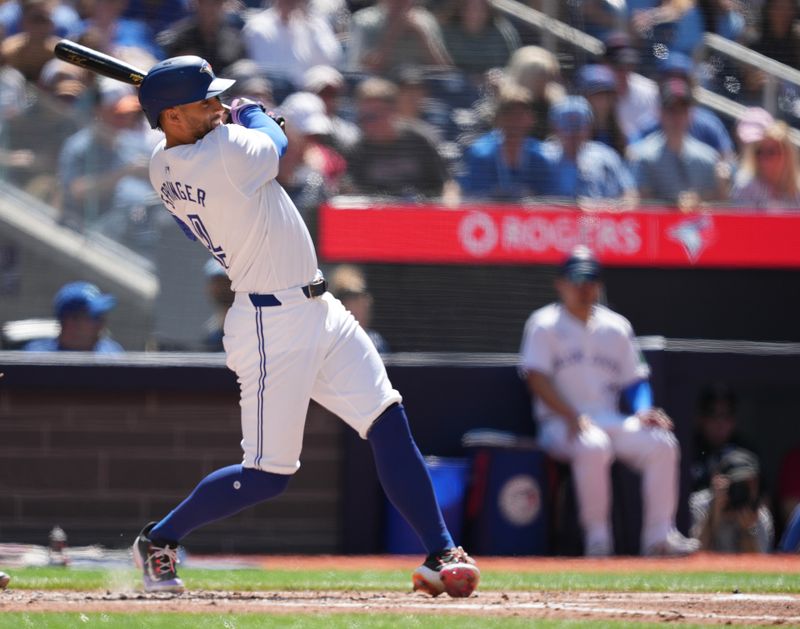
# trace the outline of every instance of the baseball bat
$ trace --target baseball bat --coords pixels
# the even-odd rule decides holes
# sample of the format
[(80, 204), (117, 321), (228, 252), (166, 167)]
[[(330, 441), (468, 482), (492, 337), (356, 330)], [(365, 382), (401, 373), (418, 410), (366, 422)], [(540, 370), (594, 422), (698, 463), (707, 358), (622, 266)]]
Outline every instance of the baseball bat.
[(127, 63), (101, 52), (66, 39), (62, 39), (55, 45), (54, 52), (56, 57), (66, 62), (86, 69), (106, 77), (137, 86), (141, 84), (145, 76), (146, 72)]

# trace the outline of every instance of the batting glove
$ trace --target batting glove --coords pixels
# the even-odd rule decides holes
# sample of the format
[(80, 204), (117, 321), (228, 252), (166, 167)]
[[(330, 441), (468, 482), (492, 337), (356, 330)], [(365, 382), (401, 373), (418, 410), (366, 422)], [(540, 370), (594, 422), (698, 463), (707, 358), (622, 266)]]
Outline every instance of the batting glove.
[(285, 128), (285, 121), (283, 117), (275, 114), (271, 111), (267, 112), (266, 108), (262, 103), (246, 98), (235, 98), (231, 104), (230, 114), (230, 118), (233, 123), (241, 125), (241, 113), (251, 107), (257, 107), (263, 112), (264, 112), (278, 124), (283, 131)]

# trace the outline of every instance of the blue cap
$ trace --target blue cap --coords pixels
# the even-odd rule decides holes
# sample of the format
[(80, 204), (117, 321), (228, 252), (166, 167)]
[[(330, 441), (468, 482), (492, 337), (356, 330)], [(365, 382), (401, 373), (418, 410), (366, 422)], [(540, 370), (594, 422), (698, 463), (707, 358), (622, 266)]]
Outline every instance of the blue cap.
[(200, 57), (192, 55), (186, 55), (169, 58), (153, 66), (148, 72), (139, 89), (139, 101), (152, 128), (157, 128), (160, 114), (164, 109), (207, 99), (220, 94), (234, 84), (234, 80), (217, 78), (208, 62)]
[(115, 296), (108, 294), (103, 294), (96, 285), (86, 282), (79, 281), (66, 284), (58, 291), (54, 299), (54, 310), (57, 318), (62, 319), (65, 314), (84, 309), (93, 317), (99, 317), (113, 308), (117, 302)]
[(561, 265), (559, 269), (559, 276), (564, 278), (573, 283), (577, 284), (600, 280), (601, 268), (599, 263), (590, 249), (584, 246), (578, 246), (573, 249), (570, 255)]
[(656, 65), (658, 72), (662, 75), (677, 75), (688, 79), (691, 77), (694, 67), (694, 63), (691, 57), (683, 53), (676, 51), (670, 51), (666, 57), (658, 59)]
[(603, 92), (616, 91), (616, 83), (614, 73), (608, 66), (599, 64), (586, 64), (580, 70), (578, 76), (578, 87), (581, 92), (586, 95), (590, 95)]
[(576, 131), (591, 126), (593, 119), (593, 115), (591, 107), (588, 101), (583, 96), (568, 96), (550, 109), (550, 123), (554, 130), (561, 131)]

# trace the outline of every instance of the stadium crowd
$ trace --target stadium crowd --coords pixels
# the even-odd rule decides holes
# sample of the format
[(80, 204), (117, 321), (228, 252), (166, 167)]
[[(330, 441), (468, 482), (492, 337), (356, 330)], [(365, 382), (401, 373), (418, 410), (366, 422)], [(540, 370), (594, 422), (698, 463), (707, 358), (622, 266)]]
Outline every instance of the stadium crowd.
[[(224, 0), (7, 0), (0, 5), (0, 162), (3, 178), (47, 202), (67, 226), (100, 231), (147, 254), (158, 222), (158, 200), (150, 193), (144, 164), (160, 133), (148, 130), (131, 87), (98, 77), (53, 58), (53, 46), (60, 36), (70, 38), (146, 69), (167, 56), (195, 53), (209, 60), (218, 75), (238, 79), (231, 96), (250, 96), (287, 115), (291, 151), (282, 161), (279, 180), (310, 221), (321, 201), (338, 194), (388, 195), (410, 200), (531, 202), (556, 201), (582, 209), (624, 209), (651, 204), (689, 211), (714, 205), (768, 211), (796, 210), (800, 204), (797, 148), (791, 138), (798, 102), (792, 85), (779, 85), (775, 117), (761, 108), (765, 72), (713, 55), (701, 58), (703, 32), (712, 31), (795, 67), (800, 45), (796, 32), (797, 7), (795, 1), (589, 0), (558, 4), (560, 19), (604, 41), (604, 54), (594, 58), (578, 49), (545, 50), (541, 34), (521, 20), (501, 14), (488, 0), (451, 1), (380, 0), (374, 4), (329, 0), (277, 0), (265, 3)], [(694, 88), (699, 85), (748, 107), (739, 120), (724, 120), (694, 100)]]

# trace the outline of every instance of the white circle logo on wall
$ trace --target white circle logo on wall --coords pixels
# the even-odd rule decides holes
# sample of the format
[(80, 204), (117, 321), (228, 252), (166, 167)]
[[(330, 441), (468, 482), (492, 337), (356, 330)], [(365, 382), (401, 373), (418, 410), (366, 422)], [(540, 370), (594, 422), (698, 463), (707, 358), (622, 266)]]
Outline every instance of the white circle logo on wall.
[(499, 494), (498, 502), (501, 514), (507, 521), (516, 526), (524, 526), (532, 523), (539, 514), (541, 507), (541, 491), (538, 483), (532, 476), (525, 474), (520, 474), (510, 478), (502, 487)]
[(487, 214), (479, 212), (474, 212), (467, 215), (461, 222), (458, 229), (460, 242), (467, 252), (477, 257), (482, 257), (490, 253), (498, 243), (498, 230), (492, 218)]

